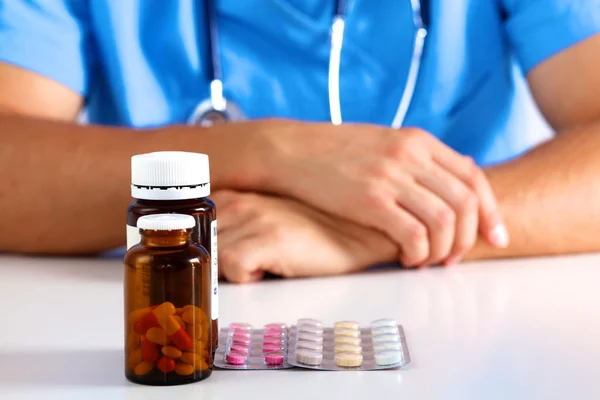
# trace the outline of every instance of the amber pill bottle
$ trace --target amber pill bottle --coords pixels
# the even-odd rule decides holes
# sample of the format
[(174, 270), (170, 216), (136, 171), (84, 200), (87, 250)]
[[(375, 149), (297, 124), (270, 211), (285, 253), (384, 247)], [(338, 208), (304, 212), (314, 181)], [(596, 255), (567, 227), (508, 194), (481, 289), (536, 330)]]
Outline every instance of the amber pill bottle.
[(125, 374), (128, 379), (137, 383), (152, 385), (171, 385), (189, 383), (205, 379), (211, 375), (213, 364), (213, 347), (210, 339), (211, 323), (211, 282), (210, 257), (204, 248), (192, 242), (192, 228), (197, 224), (193, 216), (178, 214), (156, 214), (139, 218), (138, 225), (141, 235), (141, 242), (127, 251), (124, 262), (125, 345)]
[(192, 241), (207, 249), (211, 259), (211, 289), (212, 293), (211, 306), (212, 323), (211, 338), (214, 351), (218, 344), (218, 268), (217, 245), (217, 222), (215, 205), (208, 197), (210, 193), (210, 182), (209, 159), (205, 154), (185, 152), (156, 152), (133, 156), (131, 160), (131, 193), (134, 200), (129, 205), (127, 215), (127, 248), (140, 242), (140, 235), (136, 224), (141, 216), (164, 213), (174, 213), (191, 215), (195, 218), (196, 224), (193, 229)]

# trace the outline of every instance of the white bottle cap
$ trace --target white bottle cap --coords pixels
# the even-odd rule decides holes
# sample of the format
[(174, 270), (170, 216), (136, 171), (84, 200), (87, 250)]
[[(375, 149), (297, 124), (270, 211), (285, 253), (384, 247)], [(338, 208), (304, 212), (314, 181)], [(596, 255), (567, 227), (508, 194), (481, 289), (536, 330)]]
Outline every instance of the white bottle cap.
[(194, 228), (196, 222), (194, 217), (190, 215), (176, 214), (154, 214), (140, 217), (137, 222), (138, 229), (161, 231), (181, 230)]
[(172, 151), (167, 152), (158, 152), (136, 155), (131, 158), (131, 194), (133, 198), (149, 200), (180, 200), (206, 197), (210, 195), (210, 182), (209, 159), (206, 154)]

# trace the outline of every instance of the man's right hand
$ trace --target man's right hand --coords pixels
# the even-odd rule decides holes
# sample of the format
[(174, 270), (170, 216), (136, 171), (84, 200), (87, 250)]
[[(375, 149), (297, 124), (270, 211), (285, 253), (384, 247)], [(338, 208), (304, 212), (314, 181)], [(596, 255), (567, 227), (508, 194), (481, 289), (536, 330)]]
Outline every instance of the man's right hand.
[(503, 247), (508, 245), (508, 236), (492, 190), (483, 172), (471, 159), (456, 152), (431, 135), (419, 129), (405, 128), (398, 130), (368, 125), (347, 125), (313, 124), (286, 122), (267, 135), (274, 153), (269, 157), (273, 168), (270, 190), (297, 198), (315, 207), (366, 226), (375, 228), (387, 234), (400, 248), (399, 260), (406, 266), (422, 266), (443, 262), (448, 265), (457, 263), (474, 244), (479, 232), (492, 246)]

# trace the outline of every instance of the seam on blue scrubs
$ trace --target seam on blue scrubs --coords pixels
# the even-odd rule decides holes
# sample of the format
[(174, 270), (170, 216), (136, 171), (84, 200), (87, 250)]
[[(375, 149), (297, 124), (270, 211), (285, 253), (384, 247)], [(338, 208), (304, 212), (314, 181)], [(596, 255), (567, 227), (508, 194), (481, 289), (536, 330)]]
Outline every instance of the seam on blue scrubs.
[(0, 60), (32, 71), (54, 80), (83, 95), (87, 94), (88, 84), (88, 72), (93, 59), (91, 50), (92, 46), (89, 33), (89, 26), (83, 18), (82, 10), (75, 10), (76, 6), (60, 0), (0, 0)]
[(503, 0), (508, 16), (506, 27), (509, 39), (524, 73), (528, 72), (537, 65), (559, 52), (575, 44), (600, 32), (600, 2), (596, 0), (558, 0), (550, 1), (528, 0)]

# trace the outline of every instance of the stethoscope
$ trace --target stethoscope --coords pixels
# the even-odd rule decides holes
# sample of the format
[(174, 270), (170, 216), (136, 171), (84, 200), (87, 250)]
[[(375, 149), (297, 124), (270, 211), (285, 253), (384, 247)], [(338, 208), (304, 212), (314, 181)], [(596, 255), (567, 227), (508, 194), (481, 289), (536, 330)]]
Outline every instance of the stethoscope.
[[(196, 107), (188, 120), (188, 124), (192, 125), (209, 126), (223, 122), (233, 122), (243, 120), (244, 116), (240, 108), (233, 102), (225, 98), (223, 94), (223, 85), (218, 36), (217, 15), (216, 11), (215, 0), (205, 0), (205, 24), (207, 28), (207, 51), (210, 62), (207, 66), (207, 72), (210, 83), (210, 97), (199, 103)], [(341, 54), (344, 34), (346, 12), (346, 0), (335, 0), (334, 17), (331, 29), (331, 42), (328, 75), (328, 89), (330, 117), (332, 124), (339, 125), (343, 122), (340, 101), (340, 87), (339, 83), (340, 73)], [(422, 9), (420, 0), (410, 0), (415, 34), (413, 40), (413, 52), (407, 78), (398, 108), (390, 126), (396, 129), (402, 126), (410, 105), (412, 101), (418, 78), (427, 31), (427, 26), (422, 17)]]

